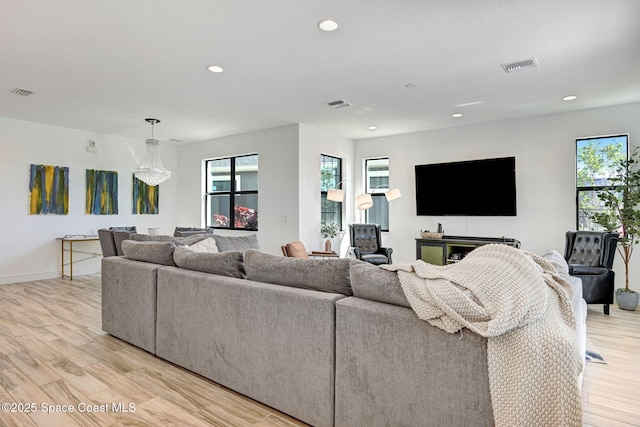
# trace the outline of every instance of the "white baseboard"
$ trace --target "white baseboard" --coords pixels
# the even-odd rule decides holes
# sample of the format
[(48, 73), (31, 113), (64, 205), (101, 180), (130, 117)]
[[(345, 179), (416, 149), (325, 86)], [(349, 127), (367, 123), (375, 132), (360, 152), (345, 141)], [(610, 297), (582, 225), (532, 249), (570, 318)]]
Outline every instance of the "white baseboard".
[[(54, 279), (61, 277), (60, 271), (49, 271), (47, 272), (43, 272), (4, 276), (0, 276), (0, 285), (41, 280)], [(74, 267), (74, 277), (82, 275), (100, 273), (100, 268), (96, 269), (95, 267), (83, 267), (85, 268)]]

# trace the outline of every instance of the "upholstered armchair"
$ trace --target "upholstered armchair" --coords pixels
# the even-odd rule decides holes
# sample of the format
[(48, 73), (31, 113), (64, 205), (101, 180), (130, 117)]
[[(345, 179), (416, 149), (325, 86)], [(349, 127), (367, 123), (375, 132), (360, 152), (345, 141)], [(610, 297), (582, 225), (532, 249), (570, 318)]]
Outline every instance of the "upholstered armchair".
[(603, 304), (604, 314), (609, 315), (609, 306), (614, 300), (614, 283), (615, 275), (612, 267), (618, 240), (618, 236), (614, 233), (590, 231), (570, 231), (566, 233), (565, 258), (569, 266), (569, 274), (578, 277), (582, 280), (583, 297), (588, 304)]
[(291, 257), (305, 259), (309, 258), (309, 256), (305, 246), (301, 241), (294, 241), (280, 247), (285, 257)]
[(120, 256), (124, 255), (121, 246), (122, 241), (127, 240), (131, 234), (136, 232), (136, 226), (127, 226), (125, 227), (111, 227), (107, 229), (99, 229), (98, 234), (102, 250), (103, 257), (116, 256)]
[(377, 265), (384, 264), (392, 264), (391, 255), (394, 249), (390, 248), (382, 247), (381, 236), (381, 226), (377, 224), (349, 224), (350, 236), (350, 243), (355, 255), (357, 259)]
[(211, 234), (215, 233), (213, 228), (208, 228), (186, 227), (176, 227), (174, 231), (174, 237), (187, 237), (195, 234), (199, 234), (204, 233)]

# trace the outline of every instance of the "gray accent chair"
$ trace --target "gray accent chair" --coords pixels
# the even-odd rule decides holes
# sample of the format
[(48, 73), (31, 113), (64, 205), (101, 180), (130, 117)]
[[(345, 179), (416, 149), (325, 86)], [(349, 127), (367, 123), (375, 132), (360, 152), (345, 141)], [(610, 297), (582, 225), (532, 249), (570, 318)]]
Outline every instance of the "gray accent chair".
[(357, 259), (377, 265), (386, 264), (392, 264), (391, 255), (394, 249), (390, 248), (382, 247), (381, 236), (381, 226), (377, 224), (349, 224), (350, 238), (350, 243), (355, 255)]
[(99, 229), (98, 234), (102, 250), (103, 257), (118, 256), (123, 256), (122, 247), (122, 241), (128, 239), (131, 234), (136, 232), (136, 226), (123, 226), (121, 227), (111, 227), (104, 229)]
[(211, 234), (215, 233), (213, 228), (208, 228), (186, 227), (176, 227), (174, 231), (174, 237), (186, 237), (197, 234), (206, 233)]
[(603, 304), (604, 314), (609, 315), (609, 305), (614, 302), (614, 284), (615, 274), (612, 268), (618, 237), (615, 233), (592, 231), (568, 231), (566, 237), (565, 252), (564, 256), (569, 266), (569, 272), (571, 276), (579, 277), (582, 281), (583, 297), (587, 304)]
[(108, 229), (98, 229), (98, 235), (102, 251), (103, 257), (117, 256), (117, 253), (114, 240), (112, 231)]

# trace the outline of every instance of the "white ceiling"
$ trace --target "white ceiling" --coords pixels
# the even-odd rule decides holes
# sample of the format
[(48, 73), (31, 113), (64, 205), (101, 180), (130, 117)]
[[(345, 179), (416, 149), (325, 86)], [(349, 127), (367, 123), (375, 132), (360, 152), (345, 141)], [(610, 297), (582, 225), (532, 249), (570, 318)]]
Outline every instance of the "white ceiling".
[[(634, 0), (162, 0), (0, 0), (0, 116), (134, 138), (149, 138), (150, 132), (145, 116), (161, 119), (155, 133), (159, 140), (177, 139), (190, 142), (294, 123), (310, 124), (356, 139), (620, 104), (640, 101), (640, 1)], [(536, 57), (540, 67), (506, 75), (500, 64)], [(341, 27), (333, 33), (320, 32), (315, 23), (326, 17), (335, 19)], [(342, 98), (354, 105), (334, 110), (325, 104)], [(35, 92), (25, 98), (10, 93), (17, 87)], [(206, 69), (213, 64), (224, 66), (224, 74), (213, 74)], [(563, 102), (561, 97), (572, 94), (580, 96), (577, 101)], [(450, 118), (453, 112), (465, 113), (462, 119)]]

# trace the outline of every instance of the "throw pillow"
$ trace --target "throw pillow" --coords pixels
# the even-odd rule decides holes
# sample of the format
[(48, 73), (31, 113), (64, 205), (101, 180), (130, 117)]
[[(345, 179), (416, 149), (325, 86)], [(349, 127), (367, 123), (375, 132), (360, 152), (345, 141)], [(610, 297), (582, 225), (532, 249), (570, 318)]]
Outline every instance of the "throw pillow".
[(173, 259), (173, 253), (176, 246), (173, 242), (167, 241), (145, 241), (143, 242), (131, 240), (126, 240), (122, 242), (122, 249), (125, 257), (134, 260), (170, 266), (175, 266)]
[(210, 235), (203, 233), (185, 237), (177, 237), (166, 235), (150, 235), (134, 233), (130, 235), (129, 239), (136, 241), (165, 241), (173, 242), (177, 246), (181, 245), (185, 245), (189, 246), (207, 238)]
[(188, 246), (188, 248), (195, 252), (199, 252), (218, 253), (219, 251), (214, 238), (209, 237), (196, 243)]
[(399, 281), (397, 273), (386, 270), (372, 264), (358, 260), (354, 260), (351, 265), (350, 276), (354, 296), (361, 298), (384, 303), (407, 307), (410, 307), (402, 289)]
[(548, 249), (540, 256), (551, 263), (556, 269), (560, 273), (569, 274), (569, 268), (567, 262), (561, 254), (555, 250), (551, 249)]
[(239, 278), (244, 278), (245, 274), (243, 262), (243, 253), (240, 251), (229, 251), (222, 253), (195, 252), (184, 246), (180, 246), (174, 249), (173, 258), (176, 265), (181, 268), (209, 273), (217, 275)]
[(183, 237), (174, 237), (177, 246), (178, 245), (184, 245), (188, 246), (192, 245), (209, 237), (210, 235), (206, 233), (201, 233)]
[(353, 294), (351, 288), (349, 274), (350, 259), (303, 259), (278, 256), (264, 253), (250, 249), (244, 253), (244, 263), (247, 279), (262, 282), (325, 292), (338, 293), (349, 296)]
[(219, 252), (234, 250), (244, 251), (248, 249), (252, 249), (259, 250), (258, 240), (256, 234), (249, 234), (251, 235), (235, 236), (231, 236), (213, 235), (214, 240), (215, 239)]

